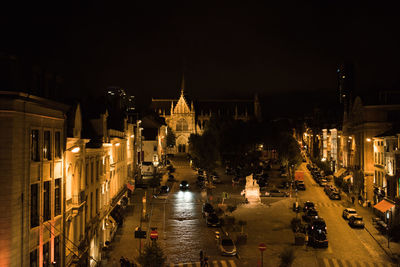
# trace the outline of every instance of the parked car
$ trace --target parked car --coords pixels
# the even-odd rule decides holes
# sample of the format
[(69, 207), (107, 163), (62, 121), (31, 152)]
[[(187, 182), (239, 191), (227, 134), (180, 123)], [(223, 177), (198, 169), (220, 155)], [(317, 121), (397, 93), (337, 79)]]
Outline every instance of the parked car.
[(364, 228), (365, 224), (363, 220), (363, 217), (358, 215), (353, 215), (355, 216), (351, 216), (348, 223), (351, 227), (356, 228)]
[(302, 190), (302, 191), (306, 190), (306, 187), (303, 181), (295, 181), (295, 188), (298, 190)]
[(325, 187), (323, 186), (327, 185), (328, 181), (324, 178), (320, 178), (318, 181), (318, 182), (321, 187)]
[(170, 172), (168, 175), (168, 181), (173, 182), (174, 180), (174, 174), (173, 176)]
[(310, 245), (314, 246), (315, 247), (328, 247), (328, 240), (326, 235), (327, 234), (322, 231), (316, 230), (318, 231), (313, 231), (309, 237), (309, 241)]
[(289, 187), (289, 183), (286, 181), (282, 181), (277, 187), (280, 189), (288, 189)]
[(170, 190), (170, 188), (166, 185), (164, 185), (160, 187), (159, 194), (168, 194)]
[(326, 224), (323, 218), (319, 217), (313, 217), (310, 219), (309, 228), (309, 232), (320, 230), (326, 233), (327, 233), (327, 229)]
[(318, 216), (318, 212), (314, 209), (308, 209), (302, 217), (304, 221), (309, 222), (310, 222), (312, 218), (314, 218)]
[(182, 180), (180, 184), (180, 188), (181, 190), (185, 190), (189, 189), (189, 185), (188, 181), (184, 180)]
[(213, 183), (218, 184), (222, 183), (222, 182), (218, 175), (212, 175), (212, 179)]
[(229, 256), (233, 256), (237, 254), (236, 247), (234, 243), (230, 237), (226, 235), (222, 236), (224, 237), (220, 237), (219, 244), (219, 248), (222, 255)]
[(304, 204), (303, 210), (304, 212), (308, 210), (309, 209), (315, 209), (315, 205), (314, 203), (310, 201), (306, 201)]
[(345, 219), (349, 220), (350, 218), (350, 217), (358, 215), (357, 214), (357, 213), (355, 209), (349, 208), (347, 208), (343, 210), (342, 217)]
[(332, 200), (341, 200), (341, 194), (340, 196), (339, 192), (335, 191), (331, 191), (330, 195), (329, 193), (329, 198)]
[(205, 217), (212, 213), (216, 212), (215, 211), (214, 207), (209, 203), (204, 203), (202, 207), (202, 211), (203, 217)]
[(331, 191), (335, 188), (333, 185), (326, 184), (324, 187), (324, 192), (328, 195), (329, 195)]
[(216, 214), (215, 213), (211, 213), (207, 216), (206, 217), (206, 223), (208, 227), (220, 227), (220, 220)]
[(288, 193), (283, 191), (277, 190), (271, 190), (266, 192), (265, 191), (265, 196), (274, 197), (288, 197), (289, 195)]

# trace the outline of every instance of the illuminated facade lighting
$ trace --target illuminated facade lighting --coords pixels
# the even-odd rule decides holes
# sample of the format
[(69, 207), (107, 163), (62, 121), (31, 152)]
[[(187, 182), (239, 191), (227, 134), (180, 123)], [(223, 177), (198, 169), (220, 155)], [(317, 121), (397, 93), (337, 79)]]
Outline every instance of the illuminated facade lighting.
[(78, 147), (74, 147), (71, 151), (73, 153), (78, 153), (80, 151), (80, 147), (76, 146)]

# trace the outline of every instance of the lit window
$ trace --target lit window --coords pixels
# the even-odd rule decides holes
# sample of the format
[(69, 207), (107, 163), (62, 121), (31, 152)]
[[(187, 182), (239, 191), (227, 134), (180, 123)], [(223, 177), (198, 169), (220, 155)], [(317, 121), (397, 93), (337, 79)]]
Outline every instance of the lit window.
[(34, 161), (40, 161), (39, 146), (39, 130), (32, 130), (31, 133), (31, 160)]
[(44, 131), (44, 135), (43, 152), (43, 158), (49, 160), (51, 160), (51, 135), (50, 131)]

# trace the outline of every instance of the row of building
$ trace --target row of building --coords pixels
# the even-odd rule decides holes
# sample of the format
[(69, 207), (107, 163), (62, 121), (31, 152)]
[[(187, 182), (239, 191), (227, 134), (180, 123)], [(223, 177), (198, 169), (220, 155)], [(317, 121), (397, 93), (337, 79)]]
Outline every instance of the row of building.
[[(82, 116), (81, 105), (77, 103), (69, 105), (21, 92), (0, 91), (0, 122), (1, 128), (0, 193), (0, 266), (95, 266), (103, 259), (102, 251), (112, 240), (115, 232), (122, 219), (121, 210), (126, 203), (128, 192), (134, 190), (135, 180), (142, 164), (149, 162), (156, 168), (165, 154), (166, 125), (146, 116), (140, 119), (133, 114), (119, 118), (106, 109), (92, 116)], [(116, 94), (124, 94), (120, 89), (107, 92), (111, 98)]]
[(395, 92), (384, 92), (379, 95), (379, 99), (370, 103), (368, 101), (363, 102), (360, 96), (343, 104), (343, 123), (338, 123), (333, 127), (322, 128), (312, 127), (306, 124), (300, 140), (309, 155), (313, 158), (327, 163), (334, 174), (335, 178), (339, 180), (345, 190), (362, 200), (364, 204), (373, 207), (377, 214), (385, 219), (392, 227), (400, 225), (400, 129), (398, 125), (400, 114), (400, 106), (397, 100), (399, 94)]
[[(1, 158), (0, 165), (0, 211), (0, 266), (97, 266), (104, 257), (103, 251), (112, 241), (115, 232), (123, 219), (122, 210), (127, 201), (126, 197), (142, 176), (150, 176), (156, 173), (157, 167), (165, 163), (167, 154), (188, 153), (190, 134), (201, 134), (212, 115), (229, 116), (237, 120), (261, 120), (261, 109), (257, 94), (253, 100), (214, 100), (190, 102), (184, 92), (184, 80), (182, 78), (181, 93), (178, 99), (153, 99), (150, 114), (140, 116), (134, 108), (133, 97), (128, 96), (123, 89), (116, 87), (108, 88), (104, 101), (91, 101), (82, 106), (77, 102), (66, 104), (33, 95), (29, 92), (11, 91), (0, 91)], [(171, 134), (173, 141), (167, 144)]]

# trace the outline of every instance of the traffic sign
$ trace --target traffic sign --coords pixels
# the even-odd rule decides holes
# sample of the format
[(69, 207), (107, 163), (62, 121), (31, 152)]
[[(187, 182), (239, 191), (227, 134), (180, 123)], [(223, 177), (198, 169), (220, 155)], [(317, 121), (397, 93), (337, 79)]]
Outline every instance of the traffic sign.
[(153, 241), (154, 240), (158, 238), (158, 232), (156, 230), (152, 230), (150, 233), (150, 237)]
[(264, 243), (260, 243), (258, 249), (259, 247), (259, 249), (261, 252), (266, 250), (266, 245)]

